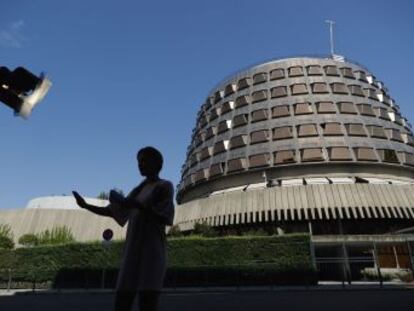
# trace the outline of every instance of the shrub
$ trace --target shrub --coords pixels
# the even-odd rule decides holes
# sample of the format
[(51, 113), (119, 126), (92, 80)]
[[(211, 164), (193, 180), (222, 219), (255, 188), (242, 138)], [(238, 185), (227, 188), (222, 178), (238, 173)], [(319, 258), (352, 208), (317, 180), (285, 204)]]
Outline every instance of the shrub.
[(47, 230), (44, 231), (38, 234), (37, 233), (38, 245), (48, 245), (65, 244), (75, 242), (74, 236), (73, 235), (70, 229), (66, 226), (61, 226), (63, 227), (54, 227), (51, 231)]
[(193, 232), (191, 232), (195, 235), (200, 235), (204, 237), (215, 237), (219, 235), (215, 228), (211, 226), (206, 222), (202, 222), (200, 223), (196, 223), (194, 226)]
[(257, 228), (259, 229), (251, 229), (245, 232), (243, 235), (250, 236), (269, 236), (270, 234), (268, 232), (261, 228)]
[(14, 244), (13, 235), (10, 225), (6, 224), (0, 224), (0, 248), (5, 249), (12, 249), (14, 248)]
[[(245, 285), (264, 284), (307, 284), (315, 281), (315, 273), (310, 256), (309, 239), (308, 235), (283, 235), (285, 236), (246, 237), (248, 236), (206, 238), (198, 236), (192, 236), (169, 239), (167, 244), (169, 265), (166, 282), (167, 286), (192, 286), (241, 284)], [(54, 286), (65, 287), (99, 286), (99, 280), (103, 268), (110, 273), (108, 286), (112, 286), (121, 258), (124, 243), (120, 241), (114, 241), (107, 249), (100, 243), (75, 243), (63, 245), (51, 245), (0, 251), (0, 266), (3, 270), (12, 269), (13, 282), (30, 282), (34, 280), (38, 282), (53, 282)], [(8, 276), (0, 271), (0, 282), (7, 282)]]
[(13, 240), (8, 237), (2, 236), (0, 236), (0, 249), (13, 249), (15, 245)]
[(183, 236), (183, 232), (181, 231), (179, 226), (178, 225), (174, 225), (172, 226), (171, 226), (168, 232), (168, 236), (171, 237), (178, 237)]
[(33, 247), (38, 245), (39, 243), (39, 238), (34, 234), (25, 234), (21, 236), (18, 241), (19, 244), (28, 247)]

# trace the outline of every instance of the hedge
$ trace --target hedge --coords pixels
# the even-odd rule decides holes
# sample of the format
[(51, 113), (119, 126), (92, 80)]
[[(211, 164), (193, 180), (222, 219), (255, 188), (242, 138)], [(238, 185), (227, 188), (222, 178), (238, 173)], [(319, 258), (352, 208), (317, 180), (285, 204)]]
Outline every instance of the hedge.
[[(246, 236), (207, 238), (195, 236), (168, 239), (168, 268), (165, 285), (170, 286), (250, 285), (269, 284), (304, 284), (315, 283), (316, 277), (310, 256), (309, 239), (307, 235), (297, 234), (297, 235), (250, 237)], [(119, 265), (123, 247), (123, 241), (115, 241), (109, 247), (105, 247), (100, 243), (78, 243), (56, 246), (43, 246), (10, 250), (0, 250), (0, 282), (4, 288), (11, 275), (14, 287), (24, 287), (36, 283), (46, 287), (101, 287), (102, 270), (105, 270), (105, 287), (115, 287), (117, 269)]]

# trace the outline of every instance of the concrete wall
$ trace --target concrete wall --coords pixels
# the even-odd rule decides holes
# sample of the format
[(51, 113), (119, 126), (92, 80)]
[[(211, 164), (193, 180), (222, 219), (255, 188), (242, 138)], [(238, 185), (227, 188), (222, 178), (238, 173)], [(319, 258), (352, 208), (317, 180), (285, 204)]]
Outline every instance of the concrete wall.
[(113, 230), (114, 234), (114, 239), (121, 239), (125, 237), (125, 233), (126, 225), (123, 229), (111, 218), (98, 216), (80, 208), (76, 209), (60, 209), (39, 208), (35, 209), (12, 209), (0, 211), (0, 223), (10, 225), (12, 229), (16, 243), (20, 236), (27, 233), (38, 233), (47, 229), (51, 229), (56, 226), (66, 226), (70, 228), (74, 236), (77, 241), (83, 241), (102, 240), (102, 232), (109, 228)]

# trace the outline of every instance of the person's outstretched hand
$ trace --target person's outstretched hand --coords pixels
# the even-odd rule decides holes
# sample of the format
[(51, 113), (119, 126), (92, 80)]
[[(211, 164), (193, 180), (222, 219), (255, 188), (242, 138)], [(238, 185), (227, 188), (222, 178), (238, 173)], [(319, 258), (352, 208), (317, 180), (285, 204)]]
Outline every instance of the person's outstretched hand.
[(87, 204), (83, 197), (77, 192), (76, 191), (72, 191), (72, 193), (75, 198), (77, 205), (82, 208), (86, 208)]

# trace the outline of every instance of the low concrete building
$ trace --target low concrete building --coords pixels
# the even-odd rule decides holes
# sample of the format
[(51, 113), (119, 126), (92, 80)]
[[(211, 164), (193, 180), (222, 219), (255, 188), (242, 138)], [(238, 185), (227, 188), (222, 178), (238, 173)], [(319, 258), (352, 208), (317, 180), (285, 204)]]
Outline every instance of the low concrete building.
[[(33, 199), (27, 204), (26, 208), (10, 209), (0, 210), (0, 223), (7, 224), (11, 226), (16, 244), (20, 236), (29, 233), (38, 233), (46, 230), (50, 230), (55, 227), (66, 226), (70, 229), (76, 241), (97, 241), (102, 240), (102, 232), (106, 229), (111, 229), (114, 233), (114, 239), (123, 239), (125, 235), (125, 228), (120, 227), (112, 218), (98, 216), (92, 213), (78, 207), (73, 197), (69, 196), (52, 196), (48, 197), (42, 197)], [(90, 198), (86, 198), (86, 202), (99, 206), (106, 206), (109, 201)]]

